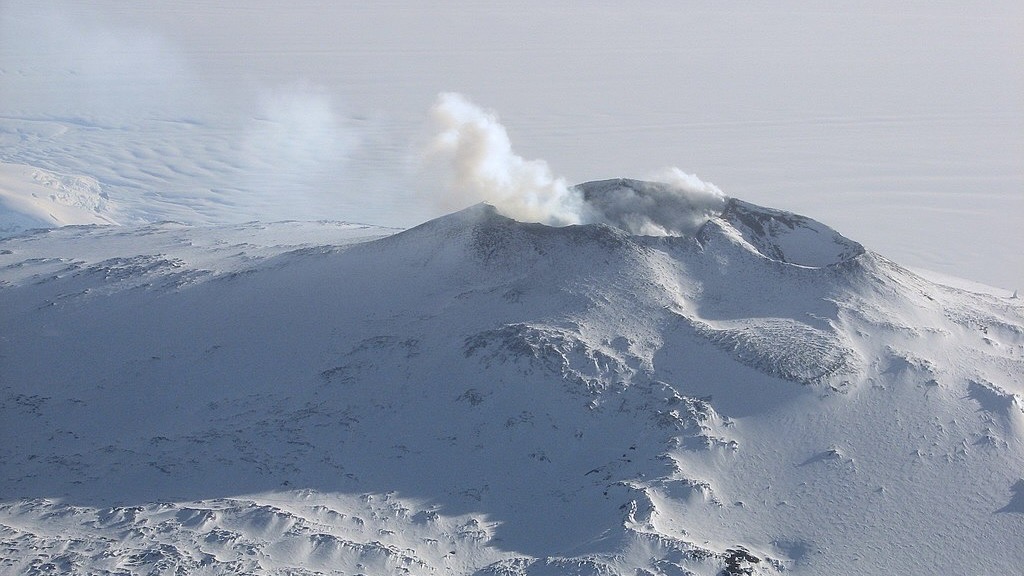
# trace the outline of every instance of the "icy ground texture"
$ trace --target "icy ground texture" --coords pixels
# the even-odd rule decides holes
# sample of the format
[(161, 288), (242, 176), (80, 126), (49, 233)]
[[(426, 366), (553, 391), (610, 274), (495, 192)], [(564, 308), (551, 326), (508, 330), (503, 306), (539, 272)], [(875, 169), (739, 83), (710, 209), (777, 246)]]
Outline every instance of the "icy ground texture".
[(32, 229), (57, 227), (72, 224), (117, 224), (114, 214), (115, 206), (96, 180), (82, 176), (67, 176), (28, 166), (0, 162), (0, 238)]
[(0, 241), (0, 463), (0, 555), (3, 572), (115, 573), (574, 574), (909, 574), (1012, 573), (1024, 563), (1024, 463), (1024, 319), (1019, 301), (969, 293), (930, 283), (812, 220), (732, 200), (689, 236), (636, 236), (605, 224), (553, 228), (511, 221), (484, 204), (401, 232), (330, 223), (194, 228), (168, 223), (138, 228), (68, 227)]

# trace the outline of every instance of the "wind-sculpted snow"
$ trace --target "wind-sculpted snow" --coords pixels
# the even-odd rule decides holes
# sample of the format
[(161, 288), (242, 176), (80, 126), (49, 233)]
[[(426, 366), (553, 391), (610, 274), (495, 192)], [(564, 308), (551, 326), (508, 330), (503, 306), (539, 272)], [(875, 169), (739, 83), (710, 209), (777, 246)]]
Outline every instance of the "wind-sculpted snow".
[(83, 176), (63, 175), (30, 166), (0, 162), (0, 237), (10, 236), (31, 229), (80, 224), (96, 224), (107, 225), (116, 224), (118, 208), (95, 179)]
[(518, 324), (512, 324), (497, 330), (490, 330), (467, 339), (464, 352), (467, 357), (480, 356), (485, 366), (525, 361), (524, 370), (539, 368), (558, 373), (570, 386), (578, 384), (578, 393), (598, 393), (611, 383), (627, 382), (633, 375), (633, 371), (622, 361), (599, 348), (593, 348), (570, 331)]
[[(0, 505), (0, 524), (6, 528), (0, 535), (2, 546), (31, 546), (38, 555), (21, 566), (31, 573), (127, 573), (250, 574), (263, 571), (263, 565), (272, 557), (302, 557), (302, 564), (289, 573), (406, 573), (432, 569), (425, 559), (435, 557), (442, 546), (456, 546), (464, 550), (481, 549), (489, 524), (472, 517), (442, 518), (430, 508), (410, 508), (393, 494), (347, 498), (341, 501), (310, 491), (295, 494), (287, 509), (243, 499), (221, 499), (183, 504), (159, 503), (128, 507), (86, 508), (44, 499)], [(5, 521), (34, 514), (47, 520), (44, 531), (6, 526)], [(17, 566), (8, 557), (6, 568)]]
[(7, 572), (149, 573), (674, 574), (1010, 573), (1024, 561), (1018, 540), (1024, 528), (1019, 496), (1024, 384), (1024, 321), (1018, 301), (961, 292), (932, 284), (806, 218), (732, 201), (687, 235), (653, 236), (606, 224), (555, 227), (515, 222), (483, 204), (400, 233), (350, 224), (250, 224), (224, 228), (194, 228), (169, 222), (136, 228), (69, 227), (0, 240), (0, 557)]
[(790, 319), (767, 318), (720, 323), (716, 326), (703, 323), (695, 323), (695, 330), (728, 352), (740, 362), (774, 376), (806, 384), (821, 382), (841, 374), (854, 372), (857, 367), (856, 354), (835, 332), (817, 329)]

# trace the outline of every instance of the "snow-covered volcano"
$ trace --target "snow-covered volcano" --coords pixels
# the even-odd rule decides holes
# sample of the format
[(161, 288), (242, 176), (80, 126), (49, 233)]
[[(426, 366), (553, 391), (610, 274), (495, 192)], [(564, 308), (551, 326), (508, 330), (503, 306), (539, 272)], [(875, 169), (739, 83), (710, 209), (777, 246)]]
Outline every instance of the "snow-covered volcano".
[[(928, 282), (809, 218), (727, 199), (686, 234), (648, 237), (608, 224), (555, 227), (517, 222), (482, 204), (402, 232), (335, 223), (282, 223), (199, 229), (168, 222), (139, 228), (68, 227), (0, 241), (0, 463), (0, 547), (4, 572), (102, 573), (585, 574), (754, 574), (1011, 573), (1024, 563), (1024, 319), (1019, 301), (963, 292)], [(580, 186), (591, 204), (651, 189), (642, 182), (617, 179)]]

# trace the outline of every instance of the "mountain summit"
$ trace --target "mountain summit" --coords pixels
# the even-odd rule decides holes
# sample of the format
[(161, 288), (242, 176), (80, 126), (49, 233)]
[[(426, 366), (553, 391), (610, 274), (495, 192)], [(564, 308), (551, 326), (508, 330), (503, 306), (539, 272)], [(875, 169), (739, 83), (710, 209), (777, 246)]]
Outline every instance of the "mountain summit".
[(629, 179), (580, 184), (586, 201), (601, 208), (605, 223), (558, 227), (517, 222), (482, 204), (402, 232), (338, 223), (281, 223), (200, 229), (167, 222), (139, 228), (69, 227), (0, 241), (1, 538), (4, 570), (76, 573), (374, 573), (515, 575), (568, 574), (720, 574), (1011, 573), (1024, 562), (1024, 514), (1019, 491), (1024, 471), (1024, 319), (1018, 301), (964, 292), (928, 282), (812, 219), (727, 198), (694, 204), (678, 197), (667, 211), (661, 186)]
[(577, 186), (587, 203), (600, 215), (599, 219), (611, 225), (639, 235), (674, 236), (698, 236), (703, 242), (716, 233), (738, 235), (754, 251), (772, 260), (811, 267), (821, 267), (841, 263), (864, 253), (863, 247), (822, 224), (805, 217), (782, 211), (758, 206), (708, 191), (682, 191), (679, 187), (659, 182), (648, 182), (621, 178), (587, 183)]

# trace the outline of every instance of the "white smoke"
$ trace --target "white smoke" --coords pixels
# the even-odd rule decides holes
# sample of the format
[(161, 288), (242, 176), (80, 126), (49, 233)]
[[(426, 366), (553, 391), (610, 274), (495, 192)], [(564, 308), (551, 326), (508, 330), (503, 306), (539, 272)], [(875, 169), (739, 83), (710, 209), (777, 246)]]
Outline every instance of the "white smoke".
[(265, 91), (259, 98), (256, 115), (245, 126), (241, 140), (241, 164), (247, 179), (247, 188), (251, 191), (268, 195), (287, 195), (293, 208), (299, 208), (295, 215), (302, 216), (304, 208), (296, 205), (299, 195), (309, 196), (339, 179), (344, 170), (345, 160), (357, 144), (356, 132), (346, 122), (335, 101), (325, 90), (305, 81)]
[[(725, 208), (727, 197), (718, 187), (676, 167), (668, 167), (648, 176), (648, 180), (664, 186), (650, 186), (647, 191), (648, 198), (653, 198), (654, 202), (638, 203), (633, 212), (640, 222), (640, 228), (647, 231), (631, 230), (635, 233), (670, 236), (689, 235), (693, 233), (708, 219), (720, 215)], [(609, 210), (604, 208), (603, 212), (610, 217)]]
[[(103, 181), (104, 175), (116, 171), (118, 184), (103, 183), (113, 196), (130, 199), (124, 206), (137, 206), (143, 220), (153, 217), (185, 220), (308, 219), (347, 217), (337, 183), (348, 175), (350, 157), (358, 151), (363, 138), (337, 98), (326, 89), (292, 73), (250, 78), (203, 74), (204, 64), (193, 57), (174, 26), (154, 27), (97, 3), (68, 0), (0, 0), (0, 112), (5, 116), (52, 120), (67, 126), (59, 147), (76, 146), (86, 151), (103, 150), (88, 173)], [(101, 162), (130, 150), (135, 157), (147, 158), (146, 165), (109, 169)], [(161, 190), (160, 209), (138, 195), (138, 190)], [(129, 137), (114, 136), (113, 127)]]
[(433, 108), (431, 117), (438, 132), (427, 150), (427, 162), (440, 170), (445, 188), (440, 202), (447, 208), (461, 207), (469, 203), (488, 202), (508, 217), (523, 221), (538, 222), (558, 226), (590, 222), (593, 217), (580, 192), (570, 187), (564, 179), (553, 176), (548, 164), (542, 160), (526, 160), (513, 152), (507, 132), (494, 113), (483, 110), (458, 93), (442, 93)]
[(437, 133), (427, 149), (427, 163), (439, 170), (445, 187), (440, 199), (445, 208), (458, 208), (477, 202), (491, 203), (503, 214), (513, 219), (559, 226), (578, 224), (605, 223), (638, 235), (679, 236), (692, 234), (702, 223), (723, 211), (726, 197), (718, 188), (676, 168), (667, 168), (654, 175), (651, 182), (620, 180), (570, 187), (563, 178), (555, 177), (544, 160), (526, 160), (514, 153), (506, 130), (493, 112), (483, 110), (461, 95), (454, 93), (442, 93), (431, 112)]

